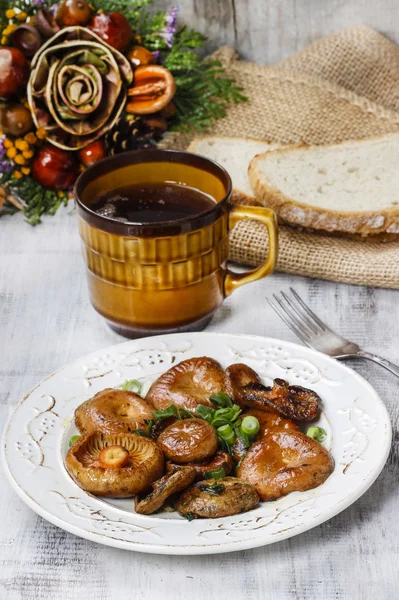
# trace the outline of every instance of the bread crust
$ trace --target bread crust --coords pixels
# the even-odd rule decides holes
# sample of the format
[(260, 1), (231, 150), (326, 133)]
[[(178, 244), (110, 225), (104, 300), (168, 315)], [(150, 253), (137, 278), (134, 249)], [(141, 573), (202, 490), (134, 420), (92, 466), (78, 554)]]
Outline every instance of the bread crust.
[[(308, 205), (285, 195), (279, 190), (271, 185), (267, 178), (262, 173), (259, 164), (268, 155), (308, 150), (316, 147), (300, 144), (286, 149), (276, 150), (256, 155), (251, 161), (248, 168), (249, 180), (258, 203), (275, 211), (278, 217), (290, 224), (314, 230), (332, 233), (336, 232), (364, 237), (380, 234), (399, 235), (399, 208), (391, 208), (374, 211), (366, 211), (340, 212)], [(334, 144), (329, 147), (341, 146), (354, 141)], [(381, 138), (389, 136), (377, 136)]]

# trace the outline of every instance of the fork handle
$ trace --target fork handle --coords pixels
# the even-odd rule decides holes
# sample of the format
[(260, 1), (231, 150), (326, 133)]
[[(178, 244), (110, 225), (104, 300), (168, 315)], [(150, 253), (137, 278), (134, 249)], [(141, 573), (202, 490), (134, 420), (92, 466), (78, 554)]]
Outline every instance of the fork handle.
[(359, 357), (367, 359), (372, 361), (387, 369), (389, 371), (398, 377), (399, 377), (399, 366), (398, 366), (391, 362), (386, 359), (371, 353), (364, 351), (360, 350), (353, 356), (354, 358)]

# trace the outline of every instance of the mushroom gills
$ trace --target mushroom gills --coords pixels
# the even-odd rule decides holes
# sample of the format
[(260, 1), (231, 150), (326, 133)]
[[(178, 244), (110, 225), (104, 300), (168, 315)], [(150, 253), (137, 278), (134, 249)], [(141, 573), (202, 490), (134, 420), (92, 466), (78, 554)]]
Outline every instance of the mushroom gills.
[[(99, 496), (118, 498), (130, 497), (147, 489), (154, 481), (162, 476), (164, 465), (164, 458), (161, 450), (154, 441), (146, 437), (133, 434), (105, 434), (98, 431), (85, 436), (81, 436), (69, 450), (65, 460), (65, 465), (68, 472), (77, 485), (86, 491)], [(109, 453), (116, 454), (116, 447), (121, 447), (120, 457), (125, 456), (123, 463), (118, 466), (109, 464), (110, 460)]]

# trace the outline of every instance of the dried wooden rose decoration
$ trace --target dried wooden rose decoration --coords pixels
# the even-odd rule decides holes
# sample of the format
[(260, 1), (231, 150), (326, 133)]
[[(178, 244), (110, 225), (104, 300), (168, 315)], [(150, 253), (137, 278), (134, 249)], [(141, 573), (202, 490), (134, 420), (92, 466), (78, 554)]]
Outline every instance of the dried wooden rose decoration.
[(126, 57), (98, 37), (94, 32), (82, 27), (66, 27), (47, 41), (35, 55), (31, 64), (32, 69), (27, 89), (28, 100), (35, 125), (45, 129), (48, 141), (65, 150), (77, 150), (99, 138), (115, 124), (123, 110), (126, 100), (126, 86), (132, 82), (133, 76), (132, 68)]

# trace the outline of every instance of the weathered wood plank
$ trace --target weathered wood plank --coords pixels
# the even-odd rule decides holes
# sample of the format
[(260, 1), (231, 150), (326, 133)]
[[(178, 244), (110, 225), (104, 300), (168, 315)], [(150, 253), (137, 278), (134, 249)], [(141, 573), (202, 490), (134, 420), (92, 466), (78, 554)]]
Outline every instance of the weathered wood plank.
[[(399, 44), (399, 3), (395, 0), (383, 0), (377, 3), (366, 0), (329, 0), (328, 2), (317, 0), (216, 0), (182, 0), (176, 3), (180, 6), (180, 20), (193, 26), (208, 36), (207, 51), (212, 51), (224, 44), (232, 45), (245, 58), (263, 64), (274, 64), (321, 37), (335, 32), (345, 27), (362, 23), (373, 27)], [(172, 4), (169, 0), (155, 1), (156, 7), (166, 8)]]

